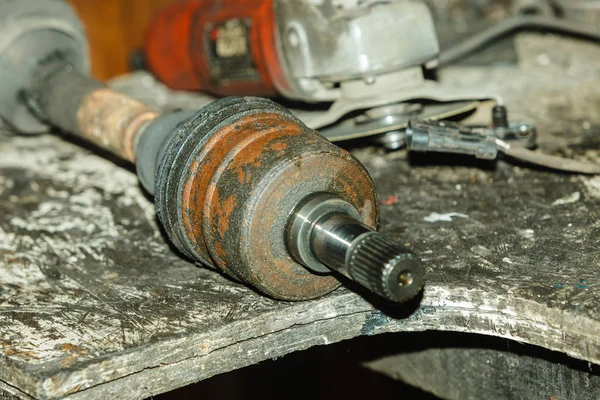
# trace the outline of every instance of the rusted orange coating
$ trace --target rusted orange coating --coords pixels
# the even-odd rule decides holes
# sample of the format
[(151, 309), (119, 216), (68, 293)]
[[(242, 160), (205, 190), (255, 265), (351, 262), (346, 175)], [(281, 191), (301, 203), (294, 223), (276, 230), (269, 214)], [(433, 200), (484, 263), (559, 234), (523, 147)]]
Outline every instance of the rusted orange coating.
[[(252, 277), (247, 279), (252, 282), (261, 282), (260, 286), (271, 288), (274, 296), (289, 296), (291, 275), (297, 290), (295, 294), (300, 300), (304, 294), (303, 287), (310, 288), (311, 273), (305, 274), (292, 268), (292, 259), (287, 257), (276, 259), (275, 268), (267, 261), (277, 257), (272, 253), (274, 247), (263, 240), (271, 235), (264, 235), (272, 229), (281, 212), (280, 205), (286, 203), (285, 198), (293, 196), (302, 197), (302, 192), (293, 195), (289, 193), (289, 182), (293, 182), (299, 188), (306, 187), (318, 190), (319, 182), (330, 181), (320, 190), (334, 193), (355, 206), (361, 215), (363, 223), (373, 228), (376, 227), (378, 219), (375, 194), (372, 181), (362, 166), (352, 157), (341, 149), (331, 149), (331, 151), (307, 154), (298, 159), (289, 161), (287, 168), (282, 168), (281, 173), (262, 189), (260, 200), (255, 202), (251, 212), (253, 216), (251, 223), (246, 228), (246, 233), (241, 237), (256, 238), (254, 245), (241, 244), (247, 249), (247, 258), (257, 260), (250, 271)], [(346, 190), (350, 184), (355, 189), (350, 192)], [(319, 282), (324, 286), (329, 282)], [(308, 191), (303, 195), (309, 195)]]
[[(263, 125), (261, 130), (253, 135), (249, 135), (233, 147), (229, 153), (224, 157), (219, 166), (213, 173), (206, 195), (204, 206), (205, 227), (224, 226), (223, 219), (229, 220), (234, 210), (233, 203), (228, 200), (232, 197), (237, 197), (233, 192), (227, 199), (220, 199), (222, 195), (216, 188), (222, 177), (226, 172), (233, 173), (240, 184), (253, 185), (253, 172), (260, 169), (260, 160), (271, 150), (278, 147), (277, 141), (285, 141), (289, 136), (301, 134), (301, 130), (291, 127), (285, 130), (279, 129), (278, 125), (267, 126)], [(224, 239), (227, 232), (219, 229), (212, 232), (211, 237), (214, 233)], [(215, 261), (225, 264), (227, 260), (223, 259)], [(251, 129), (251, 125), (246, 125)]]
[(201, 257), (212, 260), (214, 264), (229, 274), (276, 298), (292, 300), (303, 300), (323, 295), (340, 285), (334, 277), (314, 274), (293, 260), (287, 250), (285, 239), (286, 222), (297, 204), (316, 192), (330, 192), (353, 204), (361, 215), (365, 224), (375, 227), (377, 220), (377, 200), (371, 179), (360, 163), (345, 151), (333, 145), (316, 132), (307, 128), (290, 117), (274, 112), (263, 111), (241, 117), (235, 121), (218, 129), (198, 150), (185, 179), (181, 200), (181, 214), (186, 237)]
[[(219, 221), (217, 226), (224, 227), (228, 226), (227, 217), (235, 207), (235, 193), (231, 193), (229, 197), (223, 199), (215, 191), (215, 176), (219, 176), (228, 166), (222, 162), (230, 153), (236, 154), (248, 144), (263, 135), (275, 132), (277, 136), (281, 134), (278, 128), (285, 125), (289, 125), (289, 120), (278, 114), (254, 114), (240, 119), (234, 123), (223, 128), (214, 134), (202, 147), (190, 169), (188, 177), (184, 185), (182, 196), (182, 208), (183, 222), (188, 238), (192, 243), (196, 251), (203, 257), (207, 259), (211, 258), (205, 240), (203, 230), (203, 223), (206, 214), (211, 212), (210, 207), (215, 207), (214, 213)], [(240, 179), (244, 179), (244, 170), (238, 168), (237, 172)], [(293, 130), (282, 134), (300, 134), (298, 129)], [(254, 157), (254, 161), (260, 160), (260, 153), (248, 156)], [(228, 272), (227, 264), (221, 267)]]
[(145, 105), (113, 90), (102, 88), (89, 93), (83, 100), (77, 114), (79, 129), (82, 137), (94, 144), (130, 162), (135, 162), (134, 146), (136, 137), (147, 125), (151, 121), (159, 115), (152, 111)]

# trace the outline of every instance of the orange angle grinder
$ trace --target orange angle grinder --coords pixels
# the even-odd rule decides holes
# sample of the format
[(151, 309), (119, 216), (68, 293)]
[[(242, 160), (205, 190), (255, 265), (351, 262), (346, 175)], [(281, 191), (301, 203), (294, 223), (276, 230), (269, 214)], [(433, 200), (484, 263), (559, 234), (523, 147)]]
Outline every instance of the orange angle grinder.
[(430, 77), (428, 71), (436, 68), (440, 50), (431, 11), (423, 2), (415, 0), (238, 0), (187, 0), (174, 3), (157, 14), (147, 33), (145, 48), (146, 64), (152, 73), (172, 89), (202, 91), (218, 96), (249, 95), (276, 97), (297, 101), (298, 109), (292, 110), (303, 122), (333, 141), (393, 133), (403, 131), (411, 118), (441, 119), (475, 110), (480, 100), (498, 98), (476, 89), (443, 85)]

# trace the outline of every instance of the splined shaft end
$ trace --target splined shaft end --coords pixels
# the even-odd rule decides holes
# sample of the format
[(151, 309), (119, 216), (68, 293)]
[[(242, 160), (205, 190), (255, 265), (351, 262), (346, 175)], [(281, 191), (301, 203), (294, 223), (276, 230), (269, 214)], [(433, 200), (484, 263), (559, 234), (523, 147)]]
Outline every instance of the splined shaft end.
[(413, 298), (422, 290), (424, 273), (421, 261), (416, 255), (385, 235), (374, 231), (361, 236), (355, 240), (347, 256), (348, 258), (347, 264), (348, 272), (352, 279), (389, 300), (403, 302)]
[(422, 290), (424, 279), (424, 270), (420, 259), (406, 248), (387, 236), (361, 223), (359, 212), (349, 204), (331, 194), (322, 193), (312, 197), (301, 205), (291, 219), (288, 234), (288, 245), (291, 253), (296, 260), (315, 272), (324, 272), (335, 270), (388, 300), (396, 302), (405, 302), (415, 297)]

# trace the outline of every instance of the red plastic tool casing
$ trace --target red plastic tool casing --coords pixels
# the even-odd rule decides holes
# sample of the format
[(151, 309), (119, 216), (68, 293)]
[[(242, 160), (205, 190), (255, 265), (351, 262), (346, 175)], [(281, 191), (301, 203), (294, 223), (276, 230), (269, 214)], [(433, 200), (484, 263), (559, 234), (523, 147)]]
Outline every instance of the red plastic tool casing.
[(160, 11), (154, 19), (147, 33), (145, 47), (147, 61), (150, 69), (159, 79), (173, 89), (182, 90), (199, 90), (222, 96), (243, 95), (266, 96), (274, 96), (276, 92), (274, 82), (286, 86), (276, 44), (276, 23), (273, 0), (189, 0), (175, 3)]

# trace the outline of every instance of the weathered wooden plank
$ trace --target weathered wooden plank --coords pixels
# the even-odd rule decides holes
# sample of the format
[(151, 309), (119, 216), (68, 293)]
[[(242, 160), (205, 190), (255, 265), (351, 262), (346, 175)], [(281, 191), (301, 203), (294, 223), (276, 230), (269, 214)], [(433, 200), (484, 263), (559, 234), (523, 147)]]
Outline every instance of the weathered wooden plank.
[(369, 368), (432, 393), (443, 399), (454, 400), (478, 400), (484, 398), (515, 400), (525, 399), (536, 400), (594, 400), (600, 398), (600, 376), (592, 371), (591, 366), (575, 367), (558, 362), (554, 359), (549, 360), (529, 355), (495, 349), (475, 348), (432, 348), (430, 349), (385, 357), (368, 363)]
[[(272, 301), (212, 271), (194, 266), (170, 249), (158, 227), (151, 200), (142, 192), (133, 171), (55, 137), (19, 138), (4, 135), (0, 147), (0, 379), (35, 398), (55, 398), (70, 394), (101, 398), (117, 395), (132, 398), (146, 397), (249, 364), (302, 349), (358, 336), (400, 331), (447, 330), (499, 336), (541, 346), (600, 364), (599, 233), (600, 179), (524, 169), (501, 163), (494, 169), (486, 164), (456, 166), (456, 159), (414, 159), (410, 167), (405, 153), (386, 154), (369, 148), (354, 151), (373, 175), (382, 201), (382, 228), (422, 254), (428, 268), (428, 283), (422, 300), (401, 309), (389, 309), (354, 287), (363, 297), (343, 288), (324, 298), (302, 304)], [(486, 90), (501, 89), (515, 115), (538, 120), (546, 150), (594, 160), (599, 155), (583, 145), (597, 142), (600, 96), (594, 88), (599, 72), (590, 61), (600, 60), (598, 48), (585, 43), (531, 36), (520, 47), (524, 59), (520, 68), (485, 71), (454, 69), (444, 79), (458, 84), (473, 83)], [(551, 45), (561, 58), (542, 71), (536, 61)], [(446, 161), (452, 165), (430, 165)]]
[(0, 381), (0, 400), (29, 400), (33, 398), (24, 393), (17, 388), (7, 384), (4, 382)]

